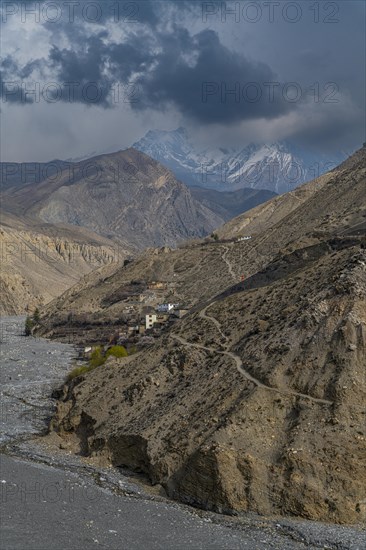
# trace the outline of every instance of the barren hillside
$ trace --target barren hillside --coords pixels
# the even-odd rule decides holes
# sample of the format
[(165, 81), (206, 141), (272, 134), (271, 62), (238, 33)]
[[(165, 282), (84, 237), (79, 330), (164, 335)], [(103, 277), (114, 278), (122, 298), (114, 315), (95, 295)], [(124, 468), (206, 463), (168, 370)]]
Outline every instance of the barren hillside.
[[(92, 314), (93, 325), (108, 330), (108, 323), (116, 324), (126, 304), (121, 293), (122, 289), (132, 281), (143, 281), (162, 280), (171, 283), (163, 299), (195, 306), (199, 302), (203, 303), (258, 272), (278, 256), (284, 256), (299, 248), (315, 245), (338, 235), (361, 234), (366, 220), (365, 195), (366, 147), (354, 154), (349, 163), (285, 195), (275, 198), (222, 226), (218, 231), (223, 240), (216, 242), (200, 242), (184, 245), (175, 250), (167, 248), (148, 249), (127, 266), (104, 270), (84, 279), (46, 308), (43, 323), (42, 334), (60, 337), (74, 335), (84, 341), (86, 336), (79, 326), (78, 314)], [(251, 240), (237, 242), (236, 237), (250, 234), (253, 229)], [(75, 325), (71, 327), (68, 318), (70, 312), (74, 313)], [(245, 231), (241, 225), (252, 219)]]
[(65, 224), (84, 227), (100, 235), (141, 250), (148, 246), (173, 245), (187, 238), (204, 236), (224, 221), (221, 217), (204, 206), (192, 196), (188, 188), (176, 179), (172, 173), (156, 161), (136, 150), (131, 148), (126, 150), (91, 158), (59, 170), (57, 174), (37, 183), (12, 187), (3, 195), (3, 210), (18, 215), (27, 216), (52, 224)]
[[(192, 285), (191, 294), (194, 307), (152, 346), (127, 360), (110, 360), (90, 373), (73, 380), (64, 386), (52, 428), (60, 433), (71, 450), (94, 457), (102, 463), (128, 467), (146, 474), (153, 483), (161, 483), (171, 497), (202, 507), (227, 512), (252, 510), (264, 514), (287, 514), (325, 521), (361, 523), (366, 522), (366, 370), (366, 319), (365, 315), (366, 263), (364, 234), (366, 149), (364, 148), (326, 178), (297, 208), (284, 215), (270, 228), (248, 241), (207, 245), (200, 262), (194, 254), (200, 247), (180, 250), (185, 267), (191, 258), (191, 265), (180, 274), (182, 288), (189, 289), (189, 280), (200, 280), (200, 286)], [(58, 332), (51, 319), (59, 308), (78, 303), (89, 311), (92, 303), (83, 292), (99, 292), (94, 314), (102, 316), (112, 311), (103, 306), (103, 300), (114, 294), (116, 281), (127, 276), (125, 271), (118, 270), (107, 279), (96, 278), (50, 306), (44, 322)], [(142, 258), (125, 269), (135, 269), (154, 258), (159, 266), (175, 261), (177, 252), (167, 252)], [(251, 270), (246, 280), (232, 284), (237, 268), (246, 266)], [(250, 246), (262, 264), (259, 270), (245, 253)], [(225, 264), (226, 269), (224, 281), (221, 274)], [(214, 264), (222, 266), (214, 272)]]
[(238, 292), (186, 317), (153, 347), (127, 362), (110, 362), (65, 387), (53, 424), (73, 450), (99, 458), (101, 462), (127, 467), (146, 473), (153, 483), (161, 483), (171, 496), (195, 505), (220, 511), (254, 511), (265, 514), (287, 514), (334, 522), (362, 522), (366, 520), (365, 490), (366, 486), (365, 370), (366, 326), (365, 310), (366, 256), (355, 246), (339, 243), (332, 250), (315, 249), (307, 262), (300, 261), (297, 269), (278, 278), (269, 275), (265, 283), (253, 276), (254, 289)]
[(0, 234), (1, 264), (0, 278), (1, 292), (0, 313), (4, 315), (22, 314), (35, 308), (46, 304), (72, 286), (84, 275), (101, 266), (120, 263), (129, 254), (129, 250), (119, 247), (109, 240), (87, 231), (76, 228), (72, 230), (65, 227), (57, 227), (44, 225), (30, 224), (13, 217), (2, 214)]

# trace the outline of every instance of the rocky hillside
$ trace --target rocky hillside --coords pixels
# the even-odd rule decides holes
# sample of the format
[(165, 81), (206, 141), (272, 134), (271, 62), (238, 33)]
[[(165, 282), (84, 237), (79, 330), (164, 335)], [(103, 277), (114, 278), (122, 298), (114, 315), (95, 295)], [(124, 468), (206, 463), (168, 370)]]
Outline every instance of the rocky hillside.
[[(63, 292), (91, 270), (109, 263), (112, 256), (115, 263), (151, 245), (174, 244), (184, 239), (204, 236), (230, 216), (229, 208), (221, 208), (215, 203), (211, 209), (203, 200), (194, 198), (189, 189), (175, 179), (167, 169), (142, 153), (131, 149), (78, 162), (70, 163), (57, 160), (49, 163), (1, 163), (1, 215), (2, 227), (1, 242), (4, 258), (1, 279), (2, 295), (0, 309), (3, 313), (22, 313), (35, 305), (45, 304)], [(241, 201), (244, 211), (246, 202), (260, 202), (268, 198), (255, 192)]]
[(3, 210), (18, 215), (26, 216), (52, 224), (67, 224), (86, 228), (102, 236), (116, 240), (124, 246), (131, 246), (141, 250), (147, 246), (174, 245), (178, 242), (191, 237), (203, 237), (224, 221), (221, 217), (193, 198), (188, 188), (177, 180), (170, 171), (146, 155), (134, 149), (129, 149), (75, 163), (42, 181), (21, 187), (13, 186), (3, 194)]
[(54, 178), (58, 176), (62, 170), (68, 169), (72, 169), (74, 163), (56, 159), (47, 163), (33, 162), (18, 163), (12, 162), (0, 162), (0, 184), (1, 192), (13, 188), (19, 188), (27, 185), (31, 185), (39, 183), (49, 178)]
[[(69, 338), (70, 331), (78, 339), (78, 314), (92, 314), (93, 324), (103, 330), (109, 330), (108, 322), (117, 323), (125, 305), (121, 292), (124, 286), (135, 280), (146, 281), (161, 280), (173, 283), (164, 298), (168, 301), (194, 306), (199, 302), (205, 302), (221, 292), (258, 272), (278, 255), (286, 255), (296, 249), (316, 244), (337, 235), (360, 232), (365, 225), (364, 183), (365, 147), (352, 157), (350, 166), (345, 165), (285, 195), (274, 198), (227, 223), (216, 231), (223, 240), (216, 242), (200, 241), (171, 250), (165, 248), (147, 250), (127, 266), (103, 270), (86, 278), (45, 309), (42, 332), (46, 335)], [(239, 235), (253, 235), (249, 241), (235, 242)], [(75, 326), (70, 327), (67, 318), (70, 312), (74, 312)], [(79, 338), (86, 338), (83, 331)]]
[(267, 236), (274, 231), (281, 235), (286, 234), (286, 240), (290, 234), (299, 239), (301, 235), (309, 235), (313, 229), (325, 234), (334, 232), (362, 230), (365, 226), (364, 184), (366, 157), (365, 146), (335, 169), (310, 182), (305, 184), (290, 192), (275, 198), (231, 220), (219, 229), (218, 233), (221, 238), (231, 238), (241, 234), (262, 234)]
[(0, 315), (14, 315), (32, 311), (38, 306), (44, 305), (64, 292), (86, 274), (102, 266), (111, 264), (115, 265), (127, 257), (129, 251), (117, 246), (112, 242), (86, 231), (78, 230), (71, 231), (67, 228), (40, 226), (26, 223), (15, 218), (3, 215), (0, 233), (1, 266), (0, 275), (1, 296), (0, 307)]
[(292, 270), (269, 266), (266, 278), (254, 276), (251, 281), (252, 288), (238, 292), (188, 316), (157, 344), (126, 363), (111, 362), (66, 386), (53, 425), (73, 450), (99, 458), (101, 463), (127, 467), (147, 474), (152, 483), (161, 483), (170, 496), (194, 505), (222, 512), (251, 510), (263, 514), (286, 514), (333, 522), (364, 522), (366, 518), (365, 490), (366, 486), (365, 370), (366, 326), (365, 308), (366, 260), (365, 251), (360, 252), (358, 245), (341, 241), (323, 249), (319, 246), (282, 260), (284, 264), (292, 264)]
[[(64, 386), (52, 428), (60, 433), (70, 449), (93, 457), (101, 462), (127, 467), (146, 474), (153, 483), (161, 483), (170, 496), (198, 506), (224, 512), (252, 510), (264, 514), (287, 514), (325, 521), (362, 523), (366, 522), (366, 417), (366, 327), (365, 306), (366, 290), (365, 217), (366, 147), (319, 183), (315, 182), (306, 199), (248, 242), (208, 244), (199, 263), (193, 254), (199, 247), (183, 251), (181, 283), (188, 293), (190, 284), (183, 282), (185, 276), (192, 282), (190, 295), (195, 306), (149, 349), (125, 360), (112, 360), (88, 374), (75, 379)], [(108, 309), (106, 297), (114, 295), (116, 280), (122, 281), (127, 272), (119, 270), (102, 279), (97, 276), (64, 298), (91, 311), (91, 302), (83, 293), (86, 288), (99, 292), (94, 313), (102, 316)], [(163, 252), (150, 255), (151, 266), (168, 265), (178, 252)], [(249, 274), (245, 281), (235, 282), (237, 269), (247, 265)], [(64, 303), (59, 300), (48, 308), (48, 321)], [(259, 267), (245, 253), (249, 245), (255, 254)], [(125, 268), (134, 270), (144, 258)], [(191, 266), (186, 267), (191, 254)]]

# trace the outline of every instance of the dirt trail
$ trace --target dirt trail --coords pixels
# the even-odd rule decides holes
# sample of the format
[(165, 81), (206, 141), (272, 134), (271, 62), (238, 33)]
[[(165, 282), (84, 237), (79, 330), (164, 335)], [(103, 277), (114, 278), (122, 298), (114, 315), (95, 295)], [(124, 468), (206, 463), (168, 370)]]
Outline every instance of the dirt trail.
[(221, 325), (217, 319), (207, 314), (207, 309), (213, 305), (211, 302), (210, 304), (206, 305), (201, 311), (200, 309), (199, 316), (200, 318), (205, 319), (214, 324), (222, 337), (226, 340), (227, 343), (225, 347), (227, 347), (228, 343), (228, 337), (224, 334), (222, 330)]
[(230, 250), (230, 248), (231, 247), (227, 246), (222, 247), (225, 249), (222, 255), (222, 258), (227, 265), (228, 266), (228, 270), (234, 281), (237, 282), (238, 280), (238, 276), (234, 273), (232, 264), (231, 263), (227, 258), (227, 255)]
[(235, 361), (236, 367), (239, 372), (258, 387), (264, 388), (270, 391), (279, 393), (283, 395), (292, 395), (310, 400), (310, 401), (321, 404), (332, 405), (333, 401), (313, 397), (302, 393), (289, 390), (284, 390), (266, 385), (254, 377), (244, 369), (241, 358), (233, 352), (228, 350), (229, 342), (228, 337), (223, 333), (220, 322), (214, 317), (207, 314), (207, 309), (215, 303), (214, 301), (199, 312), (200, 317), (213, 323), (221, 335), (226, 341), (225, 350), (221, 351), (216, 349), (199, 344), (189, 342), (179, 335), (171, 334), (172, 337), (184, 345), (228, 356)]

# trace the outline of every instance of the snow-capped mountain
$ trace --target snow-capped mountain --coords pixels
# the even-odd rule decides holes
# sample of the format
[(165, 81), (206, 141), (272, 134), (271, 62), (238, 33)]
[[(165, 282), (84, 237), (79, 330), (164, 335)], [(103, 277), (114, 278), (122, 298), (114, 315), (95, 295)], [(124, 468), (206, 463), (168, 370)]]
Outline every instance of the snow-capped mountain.
[(197, 150), (190, 140), (187, 131), (181, 127), (172, 131), (151, 130), (140, 140), (132, 145), (133, 147), (147, 154), (172, 170), (178, 179), (191, 186), (199, 186), (222, 191), (231, 191), (243, 188), (267, 189), (279, 193), (284, 193), (307, 181), (312, 179), (331, 169), (344, 160), (346, 154), (340, 154), (336, 156), (317, 155), (294, 147), (285, 142), (259, 145), (251, 144), (243, 148), (231, 149), (224, 148)]

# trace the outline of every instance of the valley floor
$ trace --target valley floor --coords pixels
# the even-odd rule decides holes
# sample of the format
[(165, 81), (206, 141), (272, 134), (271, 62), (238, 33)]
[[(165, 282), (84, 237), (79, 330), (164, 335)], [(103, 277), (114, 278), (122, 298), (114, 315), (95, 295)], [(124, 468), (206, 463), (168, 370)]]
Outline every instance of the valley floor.
[(68, 371), (74, 354), (73, 346), (36, 338), (25, 338), (22, 334), (25, 317), (5, 317), (1, 319), (0, 332), (2, 348), (0, 377), (1, 387), (0, 489), (1, 495), (1, 525), (0, 548), (4, 550), (45, 550), (50, 548), (64, 550), (102, 548), (110, 550), (159, 549), (238, 549), (263, 550), (275, 548), (285, 550), (329, 548), (359, 550), (364, 549), (366, 533), (362, 529), (281, 518), (265, 518), (251, 514), (229, 517), (198, 510), (173, 502), (143, 486), (142, 481), (113, 468), (99, 468), (82, 457), (63, 451), (56, 436), (43, 437), (56, 402), (50, 398), (52, 391), (60, 385)]

